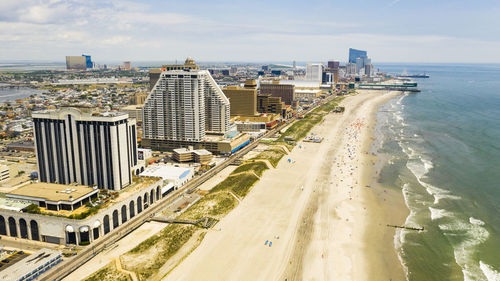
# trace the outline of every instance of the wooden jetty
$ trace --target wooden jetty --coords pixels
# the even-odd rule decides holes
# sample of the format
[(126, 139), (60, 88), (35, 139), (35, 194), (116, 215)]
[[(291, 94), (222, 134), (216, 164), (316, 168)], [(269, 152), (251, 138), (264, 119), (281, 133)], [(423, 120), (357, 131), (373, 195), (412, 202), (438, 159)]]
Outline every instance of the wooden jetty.
[(418, 231), (423, 231), (424, 229), (424, 227), (414, 227), (406, 226), (402, 226), (387, 224), (388, 227), (399, 228)]

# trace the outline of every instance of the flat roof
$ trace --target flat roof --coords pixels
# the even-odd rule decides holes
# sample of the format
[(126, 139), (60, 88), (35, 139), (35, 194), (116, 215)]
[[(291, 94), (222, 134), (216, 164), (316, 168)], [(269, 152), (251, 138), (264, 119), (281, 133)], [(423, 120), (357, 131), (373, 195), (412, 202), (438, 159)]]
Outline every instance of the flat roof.
[(94, 108), (83, 107), (76, 107), (66, 106), (59, 109), (51, 109), (36, 111), (32, 112), (32, 117), (37, 118), (50, 119), (61, 120), (66, 118), (66, 115), (71, 114), (78, 121), (90, 121), (113, 122), (118, 121), (124, 119), (128, 119), (128, 113), (115, 111), (109, 112), (102, 112), (94, 111), (93, 112)]
[(23, 259), (17, 262), (11, 266), (1, 271), (0, 272), (0, 280), (17, 280), (22, 279), (34, 271), (53, 260), (61, 257), (61, 253), (55, 250), (43, 248), (27, 256)]
[(197, 149), (199, 150), (194, 150), (193, 153), (200, 155), (212, 155), (212, 153), (205, 149)]
[(88, 186), (78, 185), (67, 185), (51, 183), (38, 182), (38, 183), (29, 184), (18, 188), (6, 194), (7, 197), (16, 198), (21, 198), (29, 200), (37, 200), (44, 199), (48, 201), (58, 202), (59, 201), (68, 201), (66, 202), (78, 201), (80, 198), (85, 197), (93, 193), (97, 193), (99, 191)]
[(190, 153), (191, 153), (191, 150), (189, 150), (186, 148), (176, 148), (178, 149), (173, 149), (173, 152), (175, 152), (179, 154)]
[(196, 153), (194, 154), (203, 155), (211, 155), (212, 153), (205, 149), (190, 150), (186, 148), (176, 148), (178, 149), (173, 149), (173, 151), (179, 154)]
[(31, 205), (31, 202), (26, 201), (18, 200), (7, 198), (0, 198), (0, 208), (6, 210), (10, 210), (19, 212), (23, 209)]
[(184, 177), (187, 173), (192, 171), (192, 168), (183, 167), (179, 167), (168, 165), (163, 165), (157, 164), (159, 165), (154, 165), (149, 167), (143, 172), (139, 176), (159, 177), (163, 179), (164, 180), (174, 180), (179, 179)]

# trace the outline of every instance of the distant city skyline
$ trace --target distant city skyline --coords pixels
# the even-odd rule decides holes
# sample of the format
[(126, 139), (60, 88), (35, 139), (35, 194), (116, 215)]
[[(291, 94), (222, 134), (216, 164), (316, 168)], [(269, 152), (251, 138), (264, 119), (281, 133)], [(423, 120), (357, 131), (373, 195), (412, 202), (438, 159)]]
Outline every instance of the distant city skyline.
[(491, 0), (481, 1), (410, 1), (404, 0), (346, 1), (253, 1), (249, 7), (249, 1), (202, 1), (196, 0), (187, 2), (151, 0), (141, 2), (135, 1), (92, 0), (88, 1), (72, 0), (68, 1), (48, 0), (5, 0), (0, 3), (0, 61), (31, 60), (62, 62), (66, 56), (89, 54), (96, 63), (114, 61), (155, 61), (181, 59), (190, 55), (200, 61), (255, 62), (295, 60), (299, 62), (335, 60), (346, 61), (349, 48), (367, 50), (374, 62), (408, 62), (427, 63), (440, 62), (499, 63), (500, 31), (500, 3)]

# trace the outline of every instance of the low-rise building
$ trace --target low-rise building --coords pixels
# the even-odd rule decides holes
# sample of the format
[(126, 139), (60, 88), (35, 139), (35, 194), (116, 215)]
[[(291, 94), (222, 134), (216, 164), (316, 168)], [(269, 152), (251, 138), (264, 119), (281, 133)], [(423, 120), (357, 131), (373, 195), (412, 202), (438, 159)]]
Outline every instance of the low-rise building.
[(276, 97), (269, 95), (263, 94), (259, 94), (257, 97), (257, 111), (261, 113), (269, 113), (278, 114), (284, 117), (283, 112), (283, 111), (286, 107), (285, 103), (284, 103), (280, 97)]
[(152, 151), (151, 149), (139, 148), (138, 149), (138, 160), (143, 161), (144, 161), (152, 157)]
[(237, 121), (236, 123), (238, 131), (243, 132), (259, 132), (263, 130), (266, 130), (266, 123), (264, 122), (245, 122)]
[(206, 135), (206, 138), (202, 141), (188, 141), (176, 140), (154, 139), (142, 139), (141, 144), (142, 147), (149, 148), (155, 151), (172, 151), (173, 149), (192, 146), (195, 149), (205, 149), (215, 154), (229, 155), (237, 151), (250, 143), (250, 137), (245, 134), (238, 134), (229, 138), (219, 135)]
[(183, 148), (173, 149), (173, 159), (179, 162), (190, 162), (192, 161), (203, 164), (207, 164), (211, 161), (213, 157), (212, 153), (204, 149), (191, 150), (189, 149)]
[(173, 184), (177, 188), (182, 186), (192, 179), (194, 175), (194, 169), (189, 167), (178, 167), (171, 165), (160, 164), (156, 164), (148, 167), (145, 171), (140, 174), (140, 176), (162, 178), (164, 182), (164, 185)]
[(204, 149), (200, 149), (198, 150), (194, 150), (193, 152), (194, 160), (196, 163), (207, 164), (212, 160), (213, 156), (210, 152)]
[[(58, 244), (79, 244), (84, 245), (92, 242), (120, 227), (127, 224), (131, 219), (152, 205), (163, 199), (164, 195), (161, 191), (165, 186), (162, 178), (140, 177), (134, 179), (134, 183), (118, 192), (82, 187), (86, 190), (80, 190), (70, 185), (62, 190), (56, 188), (47, 193), (44, 183), (32, 186), (28, 189), (19, 189), (7, 194), (7, 198), (0, 198), (0, 221), (0, 235)], [(32, 207), (34, 203), (44, 207), (39, 207), (34, 211)], [(87, 203), (83, 204), (83, 200), (88, 199)]]
[(62, 256), (60, 252), (52, 249), (43, 248), (30, 255), (28, 255), (21, 260), (12, 265), (5, 269), (0, 272), (0, 280), (14, 280), (16, 281), (33, 280), (48, 270), (62, 261)]
[(76, 184), (68, 185), (49, 183), (35, 183), (31, 184), (25, 185), (5, 194), (7, 198), (27, 201), (47, 210), (54, 211), (66, 210), (71, 211), (76, 209), (97, 198), (98, 190), (90, 187)]

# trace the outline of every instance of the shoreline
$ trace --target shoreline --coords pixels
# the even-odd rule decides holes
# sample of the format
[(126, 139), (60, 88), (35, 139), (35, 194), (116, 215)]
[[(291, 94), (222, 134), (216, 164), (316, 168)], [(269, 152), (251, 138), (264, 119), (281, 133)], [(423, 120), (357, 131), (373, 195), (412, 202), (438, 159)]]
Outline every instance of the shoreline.
[(399, 97), (402, 93), (397, 93), (388, 96), (373, 107), (371, 114), (370, 112), (371, 119), (367, 126), (368, 132), (363, 142), (363, 151), (368, 152), (364, 156), (364, 162), (361, 173), (361, 187), (370, 186), (371, 192), (363, 192), (364, 199), (373, 203), (367, 205), (367, 212), (372, 219), (366, 221), (364, 239), (367, 248), (365, 254), (366, 270), (371, 280), (406, 280), (406, 273), (395, 244), (396, 228), (387, 227), (387, 224), (400, 225), (404, 224), (409, 213), (401, 190), (397, 190), (385, 187), (378, 182), (379, 178), (379, 173), (388, 159), (381, 159), (377, 154), (373, 155), (371, 153), (376, 137), (375, 127), (377, 123), (376, 115), (380, 107), (391, 100)]
[[(381, 280), (405, 275), (401, 266), (394, 268), (394, 259), (400, 264), (393, 242), (394, 229), (384, 226), (386, 214), (402, 213), (400, 208), (395, 212), (389, 207), (391, 202), (398, 202), (397, 197), (393, 198), (379, 188), (367, 188), (362, 185), (365, 180), (371, 180), (372, 176), (364, 177), (372, 166), (372, 158), (360, 153), (366, 151), (366, 145), (371, 143), (375, 114), (381, 104), (396, 96), (395, 92), (362, 93), (346, 98), (341, 104), (346, 106), (345, 114), (328, 114), (321, 123), (315, 126), (311, 131), (325, 138), (324, 143), (316, 144), (299, 142), (286, 158), (292, 158), (293, 163), (282, 160), (275, 169), (266, 171), (244, 200), (238, 206), (219, 222), (219, 231), (209, 231), (200, 245), (162, 280), (200, 280), (204, 278), (213, 280), (374, 280), (371, 276), (377, 276)], [(346, 131), (357, 122), (365, 123), (359, 133), (348, 135)], [(350, 150), (354, 147), (360, 156), (351, 159)], [(266, 239), (273, 242), (272, 248), (263, 244)], [(376, 228), (376, 237), (372, 232), (372, 227)]]

